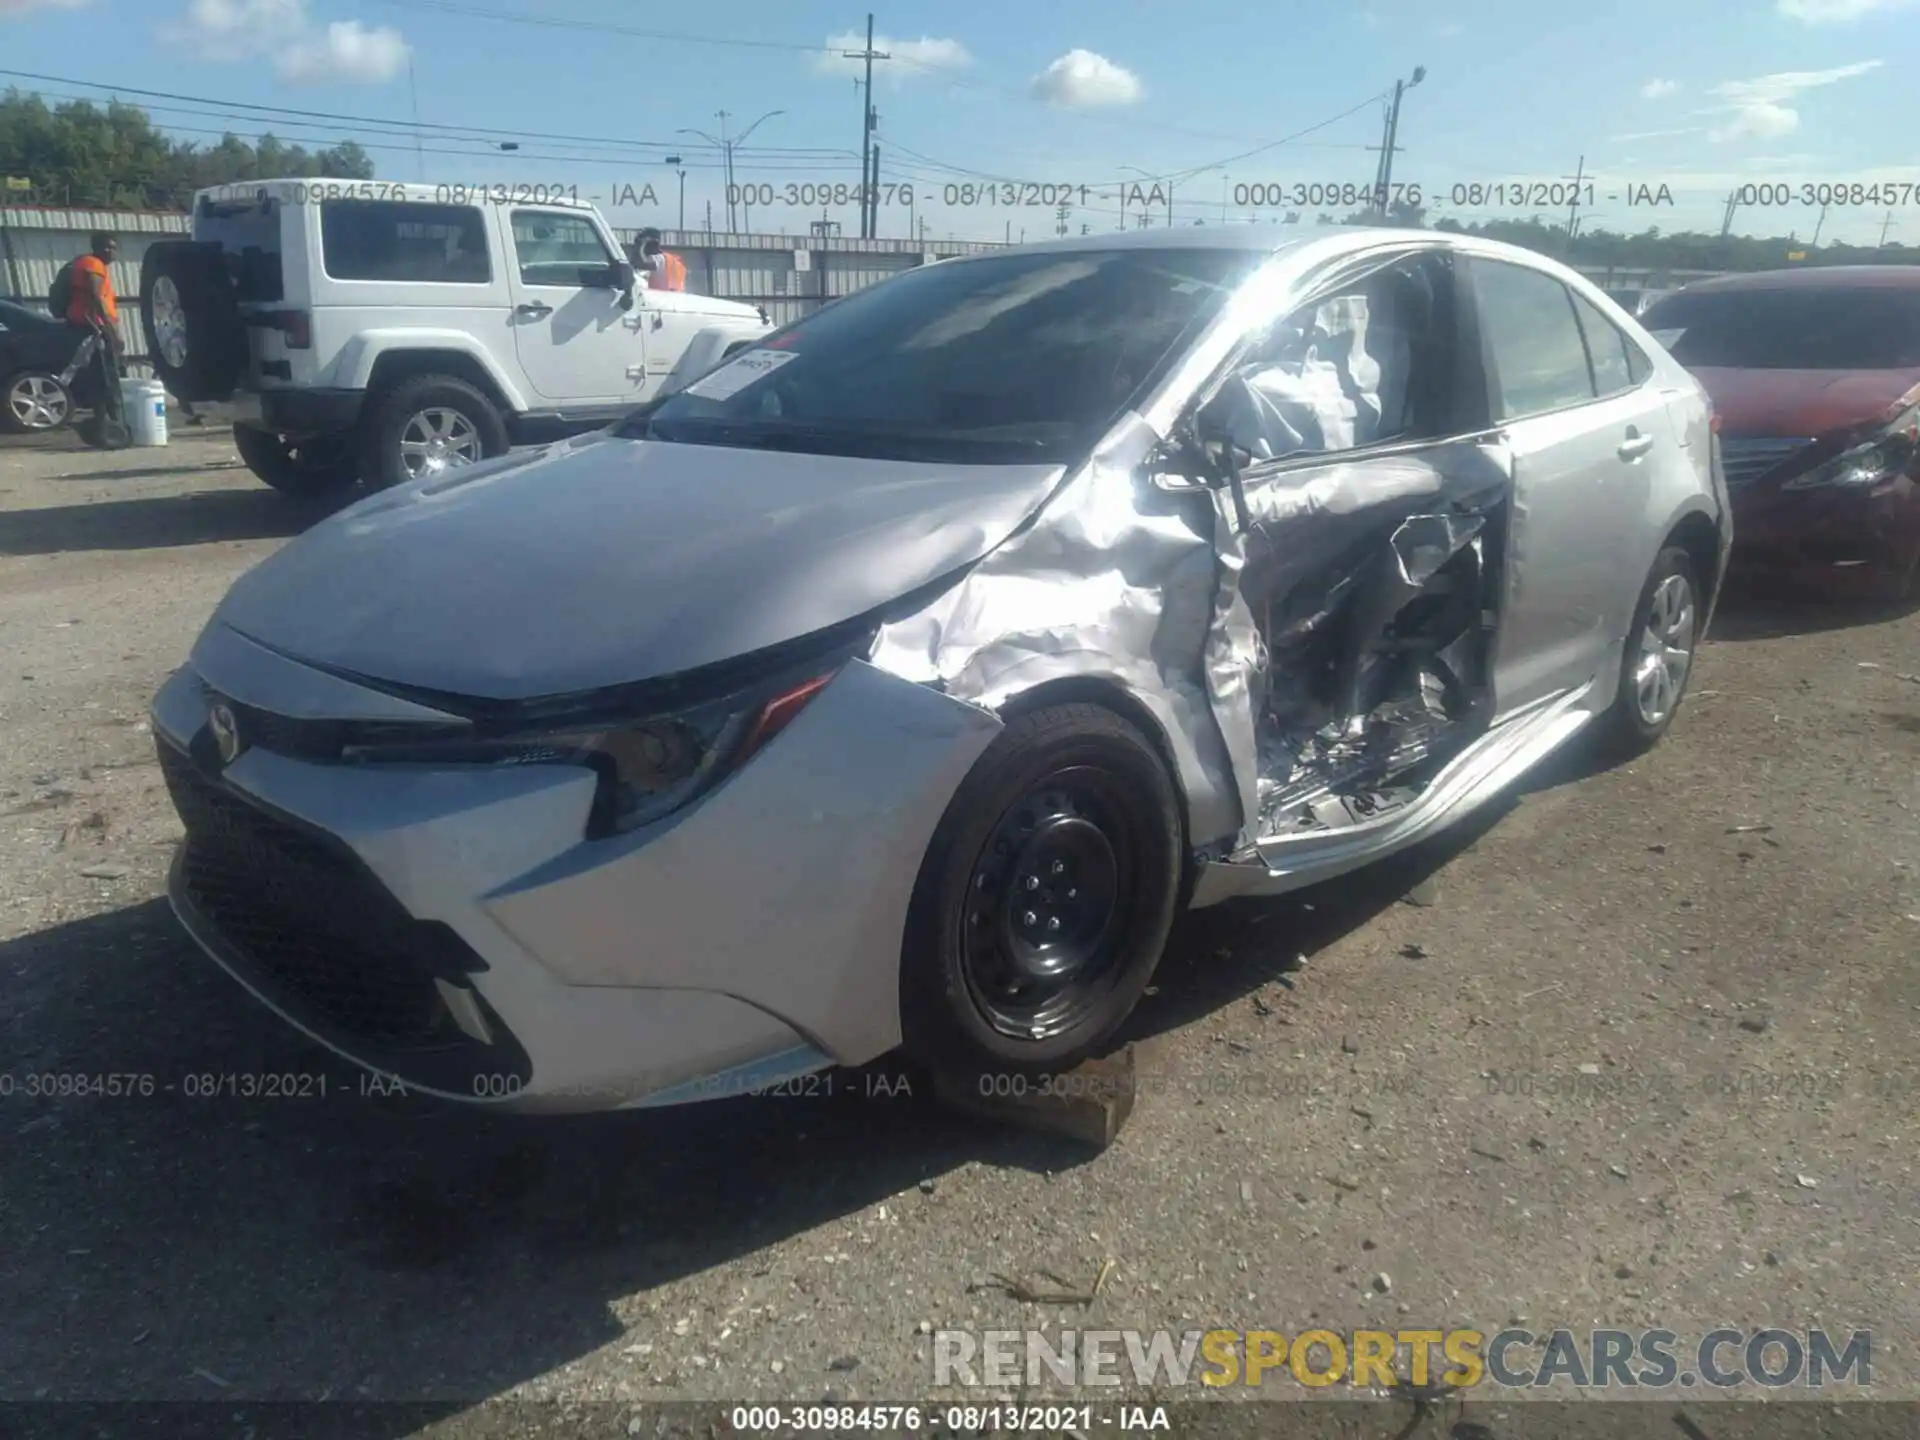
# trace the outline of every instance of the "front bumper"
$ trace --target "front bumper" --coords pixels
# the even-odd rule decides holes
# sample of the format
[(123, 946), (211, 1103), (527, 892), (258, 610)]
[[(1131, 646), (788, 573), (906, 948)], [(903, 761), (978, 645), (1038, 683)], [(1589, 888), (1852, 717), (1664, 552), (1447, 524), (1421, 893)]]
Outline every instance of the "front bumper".
[(1776, 483), (1736, 492), (1733, 502), (1735, 542), (1730, 563), (1729, 583), (1739, 587), (1774, 586), (1838, 597), (1863, 597), (1887, 593), (1920, 562), (1920, 482), (1903, 475), (1866, 490), (1835, 486), (1798, 491), (1784, 490)]
[(441, 1098), (530, 1110), (594, 1110), (725, 1097), (832, 1064), (863, 1064), (899, 1044), (898, 977), (907, 906), (927, 844), (956, 786), (999, 727), (993, 716), (855, 661), (746, 767), (691, 807), (651, 828), (604, 842), (582, 839), (596, 781), (590, 771), (556, 764), (504, 768), (350, 765), (298, 758), (255, 745), (221, 768), (205, 721), (213, 695), (271, 711), (270, 672), (180, 670), (156, 697), (152, 715), (162, 766), (188, 832), (169, 887), (177, 915), (199, 945), (280, 1016), (360, 1066)]

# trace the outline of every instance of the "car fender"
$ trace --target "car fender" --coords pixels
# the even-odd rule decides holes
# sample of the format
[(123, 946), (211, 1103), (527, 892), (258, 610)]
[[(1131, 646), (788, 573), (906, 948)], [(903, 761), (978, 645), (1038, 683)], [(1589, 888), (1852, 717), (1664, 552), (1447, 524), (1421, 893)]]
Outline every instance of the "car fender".
[(409, 327), (358, 332), (342, 347), (334, 363), (332, 389), (363, 390), (368, 387), (377, 362), (387, 353), (428, 350), (457, 352), (472, 360), (486, 373), (510, 411), (523, 412), (530, 408), (522, 389), (486, 345), (470, 332), (448, 328)]
[(658, 393), (663, 396), (675, 392), (713, 369), (720, 363), (728, 348), (742, 341), (750, 341), (771, 331), (771, 326), (759, 321), (730, 321), (703, 328), (696, 332), (663, 382)]

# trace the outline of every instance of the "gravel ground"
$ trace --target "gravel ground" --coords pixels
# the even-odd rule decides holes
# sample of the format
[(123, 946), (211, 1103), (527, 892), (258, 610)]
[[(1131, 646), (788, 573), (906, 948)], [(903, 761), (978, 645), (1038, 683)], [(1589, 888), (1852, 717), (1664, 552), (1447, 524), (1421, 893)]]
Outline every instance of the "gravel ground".
[[(481, 1434), (481, 1399), (897, 1399), (927, 1392), (931, 1327), (1006, 1327), (1613, 1326), (1871, 1328), (1876, 1392), (1919, 1396), (1915, 1154), (1920, 1151), (1920, 824), (1920, 616), (1738, 609), (1725, 615), (1674, 735), (1648, 759), (1598, 774), (1563, 761), (1442, 848), (1289, 901), (1235, 905), (1184, 920), (1137, 1027), (1146, 1089), (1119, 1142), (1107, 1152), (946, 1116), (884, 1063), (816, 1095), (638, 1115), (539, 1120), (481, 1116), (378, 1095), (263, 1012), (186, 943), (160, 897), (177, 826), (153, 763), (143, 707), (232, 578), (313, 519), (256, 484), (214, 429), (178, 432), (170, 448), (101, 457), (60, 438), (0, 450), (0, 1049), (1, 1399), (393, 1399), (444, 1405), (435, 1435)], [(990, 1276), (1092, 1278), (1111, 1260), (1109, 1280), (1084, 1310), (1029, 1305), (976, 1285)], [(260, 1073), (326, 1077), (325, 1099), (192, 1098), (193, 1077)], [(149, 1096), (32, 1096), (29, 1076), (152, 1076)]]

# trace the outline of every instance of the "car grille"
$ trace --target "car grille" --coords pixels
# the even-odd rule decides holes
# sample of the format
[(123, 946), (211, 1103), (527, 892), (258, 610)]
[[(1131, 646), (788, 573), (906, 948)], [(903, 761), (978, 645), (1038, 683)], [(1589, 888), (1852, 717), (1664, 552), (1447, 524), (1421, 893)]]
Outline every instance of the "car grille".
[(1810, 438), (1786, 437), (1760, 437), (1730, 438), (1721, 436), (1723, 470), (1730, 490), (1740, 489), (1767, 474), (1795, 453), (1813, 443)]
[(162, 773), (187, 833), (181, 873), (186, 898), (236, 952), (278, 991), (347, 1034), (403, 1050), (477, 1045), (455, 1026), (435, 983), (483, 969), (485, 964), (448, 926), (414, 919), (349, 850), (336, 842), (268, 813), (202, 773), (188, 757), (164, 742), (158, 744)]

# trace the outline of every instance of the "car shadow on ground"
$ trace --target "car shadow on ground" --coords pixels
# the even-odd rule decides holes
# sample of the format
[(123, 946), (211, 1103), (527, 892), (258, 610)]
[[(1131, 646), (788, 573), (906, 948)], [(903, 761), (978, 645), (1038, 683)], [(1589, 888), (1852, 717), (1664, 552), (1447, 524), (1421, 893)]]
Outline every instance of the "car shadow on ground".
[(132, 498), (27, 510), (0, 511), (0, 555), (24, 556), (83, 551), (145, 550), (243, 540), (287, 538), (302, 532), (347, 503), (330, 505), (302, 504), (263, 487), (257, 490), (209, 490), (180, 495)]
[(1920, 598), (1902, 602), (1760, 595), (1744, 592), (1730, 592), (1722, 598), (1707, 635), (1710, 643), (1737, 643), (1825, 633), (1897, 621), (1920, 608)]
[[(0, 973), (13, 977), (0, 1025), (10, 1092), (0, 1096), (0, 1192), (17, 1245), (0, 1289), (0, 1347), (48, 1398), (96, 1400), (154, 1398), (443, 1400), (455, 1411), (622, 1339), (643, 1342), (676, 1317), (635, 1315), (655, 1287), (738, 1259), (881, 1202), (944, 1206), (942, 1178), (971, 1161), (1053, 1173), (1093, 1158), (1079, 1143), (948, 1113), (896, 1058), (828, 1077), (804, 1094), (601, 1116), (513, 1117), (388, 1095), (269, 1015), (193, 948), (157, 899), (0, 943)], [(1271, 981), (1417, 886), (1484, 827), (1479, 823), (1360, 874), (1278, 902), (1234, 902), (1181, 920), (1135, 1032), (1146, 1036), (1184, 1025)], [(119, 1076), (121, 1094), (29, 1095), (31, 1076)], [(791, 1371), (794, 1395), (859, 1382), (816, 1361)], [(274, 1097), (244, 1095), (262, 1076), (284, 1076)], [(830, 1272), (795, 1279), (831, 1289)]]

